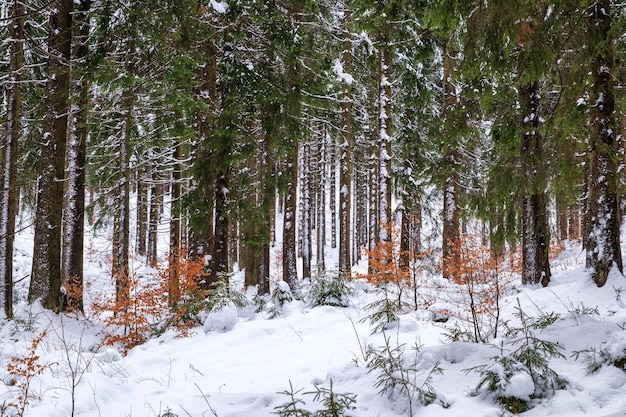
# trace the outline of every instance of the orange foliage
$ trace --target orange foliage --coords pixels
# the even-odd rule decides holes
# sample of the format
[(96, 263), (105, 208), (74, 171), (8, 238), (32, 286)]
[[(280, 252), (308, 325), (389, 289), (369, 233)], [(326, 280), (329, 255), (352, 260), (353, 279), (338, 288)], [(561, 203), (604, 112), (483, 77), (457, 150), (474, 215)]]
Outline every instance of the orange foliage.
[(150, 337), (168, 328), (174, 328), (180, 337), (187, 335), (192, 327), (198, 324), (190, 310), (192, 306), (205, 300), (207, 295), (206, 290), (202, 289), (202, 280), (204, 276), (204, 259), (191, 259), (186, 256), (186, 252), (181, 250), (177, 256), (171, 256), (167, 263), (163, 263), (158, 267), (156, 278), (151, 280), (149, 275), (141, 277), (134, 274), (122, 278), (130, 296), (117, 299), (106, 299), (102, 301), (93, 301), (92, 309), (97, 312), (109, 312), (104, 321), (107, 328), (104, 344), (122, 346), (125, 353), (133, 347), (143, 343)]
[(18, 391), (17, 397), (7, 406), (15, 408), (18, 416), (23, 416), (30, 400), (30, 386), (33, 378), (41, 374), (55, 363), (43, 364), (40, 361), (40, 357), (37, 353), (37, 348), (47, 335), (47, 330), (45, 330), (32, 340), (30, 348), (24, 356), (16, 356), (12, 357), (10, 362), (7, 366), (7, 373), (12, 377), (8, 382), (8, 386), (16, 387)]
[(377, 242), (374, 248), (370, 250), (364, 250), (368, 260), (368, 274), (356, 274), (356, 278), (364, 278), (369, 282), (373, 284), (395, 283), (400, 284), (409, 280), (409, 269), (402, 266), (401, 260), (402, 255), (407, 256), (399, 250), (398, 239), (398, 228), (392, 222), (384, 226), (390, 239)]
[(455, 313), (459, 319), (470, 324), (474, 340), (478, 342), (487, 340), (490, 332), (495, 338), (498, 329), (501, 300), (507, 287), (510, 283), (511, 270), (504, 268), (505, 264), (499, 259), (495, 257), (490, 249), (479, 244), (477, 239), (465, 236), (454, 249), (458, 255), (455, 262), (449, 262), (447, 267), (452, 272), (451, 276), (456, 278), (452, 281), (458, 286), (452, 288), (451, 301), (456, 304)]

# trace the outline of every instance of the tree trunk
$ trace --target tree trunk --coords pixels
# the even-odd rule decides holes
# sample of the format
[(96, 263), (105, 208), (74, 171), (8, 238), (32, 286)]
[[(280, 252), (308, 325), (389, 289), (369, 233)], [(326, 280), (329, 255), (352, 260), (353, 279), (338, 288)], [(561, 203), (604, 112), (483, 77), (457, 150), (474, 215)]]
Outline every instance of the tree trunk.
[(590, 50), (592, 51), (591, 70), (592, 81), (589, 93), (589, 102), (594, 104), (590, 107), (589, 120), (590, 129), (589, 144), (590, 165), (588, 185), (589, 189), (588, 202), (589, 235), (586, 251), (586, 266), (590, 269), (592, 278), (599, 288), (605, 285), (610, 271), (614, 266), (622, 273), (622, 261), (620, 243), (620, 223), (619, 219), (617, 159), (615, 131), (615, 106), (613, 76), (615, 71), (613, 53), (613, 42), (611, 8), (611, 1), (607, 0), (590, 1), (587, 29)]
[(317, 181), (318, 185), (317, 192), (317, 202), (316, 206), (317, 210), (316, 239), (316, 262), (318, 274), (325, 270), (325, 258), (326, 224), (326, 186), (326, 137), (326, 123), (322, 123), (322, 130), (319, 145), (319, 158), (317, 166)]
[(129, 264), (130, 242), (130, 155), (130, 137), (132, 122), (132, 110), (133, 106), (132, 95), (128, 90), (122, 96), (122, 104), (124, 112), (122, 125), (119, 152), (119, 177), (117, 186), (119, 192), (117, 200), (114, 223), (114, 238), (112, 274), (115, 281), (116, 295), (116, 301), (124, 305), (130, 298), (130, 275)]
[(22, 103), (21, 74), (23, 68), (24, 52), (24, 28), (25, 6), (22, 1), (15, 0), (11, 8), (11, 40), (9, 46), (10, 58), (8, 80), (6, 84), (7, 119), (4, 148), (2, 155), (2, 192), (0, 199), (0, 282), (2, 286), (0, 293), (0, 302), (7, 318), (11, 319), (13, 315), (12, 301), (13, 295), (13, 255), (15, 224), (15, 218), (17, 213), (19, 194), (17, 178), (17, 160), (18, 144), (21, 127), (20, 123)]
[(212, 275), (209, 281), (209, 285), (225, 276), (229, 271), (229, 264), (228, 260), (229, 250), (229, 201), (228, 197), (229, 191), (229, 173), (226, 171), (218, 173), (215, 188), (215, 238), (212, 256), (210, 263), (210, 267)]
[(148, 196), (149, 188), (144, 177), (145, 173), (145, 169), (140, 169), (137, 175), (137, 183), (136, 187), (137, 191), (137, 202), (136, 233), (136, 241), (135, 250), (136, 254), (146, 257), (147, 253), (148, 214), (149, 204)]
[(331, 228), (330, 232), (331, 248), (336, 250), (337, 246), (337, 215), (336, 192), (336, 188), (337, 180), (336, 175), (337, 169), (336, 146), (335, 138), (330, 135), (327, 136), (328, 144), (328, 159), (329, 181), (329, 210), (331, 218), (330, 223)]
[(182, 211), (181, 196), (182, 146), (180, 143), (174, 143), (174, 152), (173, 156), (174, 162), (171, 181), (171, 210), (170, 229), (169, 258), (170, 266), (169, 270), (168, 295), (168, 301), (170, 306), (176, 305), (180, 299), (179, 270), (181, 251), (181, 217)]
[(524, 177), (522, 189), (522, 282), (534, 284), (540, 283), (544, 286), (548, 285), (551, 275), (548, 255), (549, 251), (549, 234), (545, 192), (546, 176), (544, 160), (544, 139), (539, 130), (541, 126), (540, 92), (538, 81), (530, 85), (523, 85), (519, 87), (519, 93), (520, 105), (522, 113), (524, 132), (520, 157), (522, 173)]
[(56, 0), (51, 3), (49, 22), (47, 73), (43, 135), (40, 151), (39, 172), (32, 271), (28, 298), (31, 303), (40, 298), (44, 307), (57, 311), (62, 308), (61, 277), (61, 231), (63, 200), (63, 184), (68, 112), (68, 97), (70, 86), (69, 70), (72, 30), (73, 0)]
[(568, 240), (568, 215), (567, 202), (562, 194), (556, 191), (554, 198), (555, 198), (556, 218), (556, 232), (558, 241), (561, 242)]
[[(443, 225), (442, 236), (442, 271), (443, 277), (459, 282), (459, 255), (460, 235), (458, 206), (457, 202), (458, 196), (457, 150), (452, 135), (452, 127), (449, 120), (445, 127), (446, 139), (443, 154), (445, 170), (445, 176), (443, 186), (443, 212), (442, 221)], [(443, 75), (443, 117), (447, 120), (457, 105), (458, 100), (454, 78), (455, 68), (455, 52), (451, 45), (452, 40), (447, 40), (444, 50)]]
[[(66, 286), (67, 294), (67, 306), (69, 310), (83, 311), (83, 255), (86, 175), (85, 170), (86, 161), (87, 119), (89, 86), (85, 72), (73, 82), (73, 87), (77, 100), (70, 107), (70, 131), (67, 156), (66, 204), (64, 213), (63, 254), (63, 282)], [(79, 43), (75, 52), (76, 65), (84, 65), (84, 61), (89, 53), (88, 39), (90, 27), (88, 14), (91, 7), (91, 0), (80, 0), (79, 10), (73, 17), (79, 19), (78, 36)]]
[(391, 116), (392, 97), (391, 84), (391, 62), (390, 39), (390, 29), (388, 25), (380, 33), (379, 63), (378, 74), (378, 92), (379, 96), (378, 107), (378, 121), (380, 148), (379, 162), (380, 176), (380, 204), (379, 208), (380, 212), (380, 239), (383, 241), (390, 241), (392, 237), (391, 233), (392, 219), (391, 215), (392, 209), (392, 181)]
[(297, 198), (297, 143), (291, 138), (290, 154), (286, 163), (287, 167), (287, 183), (284, 210), (283, 233), (283, 279), (289, 286), (294, 296), (299, 297), (300, 293), (297, 269), (297, 259), (296, 254), (297, 250), (296, 239), (296, 223), (295, 225), (297, 206), (296, 202)]
[[(348, 76), (344, 78), (343, 95), (341, 102), (342, 127), (341, 132), (341, 143), (339, 147), (339, 165), (340, 169), (339, 182), (340, 186), (339, 195), (339, 252), (338, 267), (341, 274), (350, 275), (352, 266), (350, 245), (351, 241), (351, 199), (352, 149), (353, 131), (352, 108), (352, 86)], [(351, 14), (349, 2), (347, 0), (344, 4), (343, 43), (342, 60), (343, 72), (351, 77), (353, 70), (352, 58), (353, 53), (351, 27)]]
[(159, 212), (159, 203), (158, 192), (159, 188), (157, 184), (158, 180), (158, 172), (155, 168), (152, 173), (152, 182), (150, 186), (149, 211), (148, 232), (148, 239), (146, 261), (151, 267), (156, 267), (158, 259), (158, 227), (160, 219)]
[(300, 226), (302, 241), (301, 249), (302, 265), (302, 278), (306, 279), (311, 277), (312, 240), (312, 233), (311, 208), (312, 204), (311, 193), (312, 184), (311, 177), (311, 158), (310, 143), (305, 143), (303, 147), (303, 169), (301, 172), (301, 204), (302, 222)]

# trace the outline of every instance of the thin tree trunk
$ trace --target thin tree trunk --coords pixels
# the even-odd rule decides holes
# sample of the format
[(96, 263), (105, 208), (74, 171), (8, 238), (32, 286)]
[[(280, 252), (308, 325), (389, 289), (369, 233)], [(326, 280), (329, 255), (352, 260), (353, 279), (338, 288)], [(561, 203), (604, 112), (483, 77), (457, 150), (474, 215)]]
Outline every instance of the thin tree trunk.
[(24, 63), (24, 26), (25, 6), (22, 1), (14, 0), (11, 10), (11, 40), (9, 46), (9, 72), (6, 87), (7, 117), (5, 142), (2, 157), (2, 192), (0, 199), (0, 282), (2, 286), (0, 293), (0, 302), (7, 318), (11, 319), (13, 315), (12, 299), (13, 295), (13, 250), (14, 244), (15, 222), (18, 206), (19, 193), (17, 179), (17, 160), (18, 144), (21, 127), (22, 93), (21, 84), (21, 74)]
[[(351, 251), (350, 247), (351, 241), (350, 235), (351, 231), (351, 192), (353, 127), (352, 112), (352, 86), (347, 76), (343, 87), (343, 96), (341, 102), (341, 112), (342, 118), (341, 141), (339, 148), (339, 165), (340, 169), (339, 182), (340, 186), (339, 195), (339, 253), (338, 266), (340, 273), (349, 275), (351, 271)], [(353, 71), (352, 56), (353, 50), (351, 29), (351, 13), (349, 1), (345, 1), (344, 6), (343, 39), (342, 64), (344, 73), (351, 77)]]
[(284, 210), (283, 235), (283, 280), (288, 283), (291, 290), (295, 296), (299, 296), (299, 286), (297, 270), (296, 257), (297, 248), (296, 247), (296, 226), (295, 222), (296, 218), (297, 206), (296, 202), (297, 198), (296, 188), (297, 184), (297, 144), (294, 140), (291, 144), (292, 149), (287, 162), (287, 182)]
[[(66, 205), (64, 213), (63, 254), (63, 278), (67, 291), (67, 306), (69, 310), (83, 311), (83, 255), (86, 175), (85, 171), (86, 159), (88, 91), (89, 86), (85, 72), (81, 78), (76, 79), (73, 86), (77, 100), (71, 107), (70, 130), (67, 157)], [(76, 65), (83, 65), (85, 60), (89, 53), (88, 39), (90, 27), (88, 14), (91, 7), (91, 0), (80, 0), (79, 13), (75, 13), (74, 17), (79, 19), (79, 42), (75, 54)]]
[(328, 155), (329, 175), (329, 210), (331, 218), (330, 221), (331, 228), (330, 232), (331, 248), (336, 250), (337, 246), (337, 216), (336, 193), (336, 188), (337, 180), (336, 175), (337, 169), (336, 146), (335, 138), (330, 135), (327, 136), (328, 142), (328, 149), (329, 157)]
[(149, 188), (144, 178), (145, 173), (145, 169), (140, 169), (137, 174), (137, 205), (136, 228), (136, 239), (135, 250), (136, 254), (143, 256), (147, 256), (147, 244), (148, 222), (149, 201), (148, 198)]
[(380, 188), (380, 239), (383, 241), (391, 241), (392, 205), (392, 166), (391, 162), (392, 156), (391, 144), (392, 140), (391, 133), (391, 107), (392, 103), (391, 76), (390, 28), (386, 26), (380, 33), (380, 38), (381, 46), (379, 50), (378, 89), (379, 98), (378, 107), (378, 121), (380, 148), (379, 162), (380, 176), (380, 180), (379, 184)]
[(316, 249), (316, 261), (318, 274), (325, 270), (325, 258), (326, 224), (326, 186), (325, 188), (326, 180), (326, 124), (322, 122), (322, 128), (321, 137), (319, 143), (319, 157), (317, 170), (318, 174), (317, 179), (318, 186), (317, 191), (317, 211), (316, 240), (317, 244)]
[(302, 264), (302, 275), (303, 279), (310, 278), (311, 274), (312, 243), (311, 216), (311, 205), (312, 207), (311, 190), (312, 185), (311, 176), (311, 160), (310, 143), (305, 143), (303, 147), (303, 164), (304, 172), (301, 173), (301, 184), (302, 196), (300, 200), (302, 203), (302, 222), (300, 228), (302, 232), (302, 246), (301, 250)]
[(181, 252), (181, 217), (182, 211), (181, 196), (182, 146), (180, 143), (174, 143), (174, 155), (173, 153), (174, 163), (171, 181), (171, 212), (170, 227), (169, 260), (170, 263), (168, 289), (169, 293), (168, 301), (170, 306), (176, 305), (180, 299), (179, 269)]
[(61, 231), (63, 200), (63, 184), (68, 114), (68, 97), (70, 86), (69, 64), (70, 60), (72, 29), (73, 0), (57, 0), (52, 2), (50, 9), (49, 24), (47, 72), (43, 134), (40, 151), (39, 173), (32, 271), (28, 298), (31, 303), (40, 298), (45, 309), (59, 310), (62, 306), (61, 279)]
[(540, 283), (544, 286), (548, 285), (551, 275), (548, 255), (549, 249), (549, 232), (547, 218), (545, 190), (544, 143), (544, 139), (539, 131), (541, 123), (540, 95), (539, 84), (536, 82), (530, 85), (523, 85), (519, 87), (520, 104), (523, 118), (524, 134), (522, 142), (521, 157), (522, 172), (525, 179), (523, 183), (522, 202), (522, 282), (535, 284)]
[(113, 257), (112, 274), (115, 280), (116, 296), (116, 301), (122, 305), (126, 304), (130, 298), (130, 275), (129, 264), (130, 242), (130, 155), (130, 137), (132, 122), (132, 112), (133, 104), (131, 92), (127, 91), (122, 98), (122, 104), (124, 112), (122, 124), (119, 152), (119, 177), (117, 186), (119, 191), (114, 223), (114, 228), (115, 244), (113, 250)]
[(158, 242), (158, 225), (160, 220), (158, 204), (158, 188), (157, 183), (158, 177), (158, 173), (155, 169), (152, 174), (152, 182), (150, 186), (149, 210), (148, 233), (148, 239), (146, 261), (152, 267), (156, 267), (158, 258), (158, 250), (157, 246)]
[(229, 201), (228, 197), (229, 187), (229, 173), (225, 171), (218, 173), (215, 188), (215, 238), (212, 257), (210, 264), (212, 274), (210, 281), (215, 282), (225, 276), (229, 271), (229, 264), (228, 260), (229, 250)]
[(587, 25), (587, 33), (592, 53), (591, 72), (593, 79), (589, 93), (589, 102), (594, 104), (590, 109), (589, 117), (590, 133), (589, 139), (590, 155), (588, 208), (589, 234), (586, 250), (586, 266), (590, 269), (592, 278), (598, 287), (602, 287), (607, 281), (610, 270), (614, 267), (623, 272), (620, 242), (620, 228), (618, 194), (618, 181), (616, 152), (617, 142), (615, 136), (615, 106), (613, 76), (616, 69), (614, 65), (611, 7), (611, 1), (607, 0), (590, 1)]
[[(460, 231), (457, 198), (458, 200), (458, 177), (456, 165), (457, 154), (456, 147), (448, 136), (443, 155), (446, 172), (443, 185), (443, 215), (442, 221), (443, 225), (442, 242), (442, 271), (443, 277), (459, 282), (460, 278), (458, 269), (459, 261)], [(447, 118), (457, 105), (458, 99), (454, 82), (455, 62), (455, 52), (451, 45), (452, 40), (448, 40), (444, 49), (443, 78), (443, 88), (444, 118)], [(452, 126), (446, 126), (447, 136), (451, 135)]]

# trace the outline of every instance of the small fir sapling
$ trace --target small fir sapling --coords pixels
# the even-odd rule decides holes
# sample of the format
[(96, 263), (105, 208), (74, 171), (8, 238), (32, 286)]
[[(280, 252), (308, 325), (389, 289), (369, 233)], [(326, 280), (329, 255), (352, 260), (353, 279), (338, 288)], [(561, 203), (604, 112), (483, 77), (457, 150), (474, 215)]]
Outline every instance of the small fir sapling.
[(539, 399), (549, 398), (559, 389), (564, 389), (568, 383), (556, 373), (549, 365), (549, 360), (555, 358), (565, 358), (561, 352), (563, 348), (556, 343), (538, 338), (536, 332), (545, 329), (556, 321), (559, 316), (553, 313), (549, 314), (543, 314), (538, 317), (530, 317), (522, 310), (518, 299), (515, 316), (521, 322), (519, 327), (506, 326), (507, 330), (505, 336), (507, 340), (505, 344), (514, 348), (508, 355), (504, 355), (504, 344), (501, 354), (492, 358), (492, 363), (468, 369), (465, 372), (478, 372), (481, 378), (475, 390), (475, 394), (486, 393), (494, 394), (496, 401), (511, 413), (520, 413), (532, 408)]
[(270, 318), (273, 318), (281, 316), (284, 305), (293, 301), (294, 299), (289, 286), (286, 282), (281, 280), (282, 281), (278, 281), (271, 295), (269, 303), (267, 303), (266, 307)]
[(312, 306), (327, 305), (331, 306), (346, 307), (349, 305), (349, 298), (354, 295), (355, 291), (348, 280), (342, 277), (339, 273), (335, 273), (326, 271), (321, 271), (318, 275), (312, 278), (308, 286), (304, 287), (304, 293), (306, 301)]

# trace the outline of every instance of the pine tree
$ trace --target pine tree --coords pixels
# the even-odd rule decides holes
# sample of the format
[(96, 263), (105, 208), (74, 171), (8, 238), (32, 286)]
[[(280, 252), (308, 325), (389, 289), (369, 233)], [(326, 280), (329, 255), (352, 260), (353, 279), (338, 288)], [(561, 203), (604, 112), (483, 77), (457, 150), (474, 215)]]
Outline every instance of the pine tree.
[(588, 187), (589, 193), (588, 202), (589, 236), (586, 241), (586, 263), (591, 272), (592, 279), (600, 287), (606, 283), (610, 271), (614, 266), (622, 273), (622, 261), (620, 243), (620, 228), (617, 185), (618, 181), (616, 152), (617, 142), (615, 135), (616, 127), (614, 83), (612, 75), (615, 71), (612, 23), (611, 15), (613, 3), (609, 0), (589, 1), (585, 19), (588, 46), (592, 52), (590, 70), (592, 76), (589, 93), (589, 124), (590, 128), (589, 145), (589, 153), (590, 167), (588, 171)]
[(76, 46), (73, 54), (74, 66), (74, 73), (72, 82), (73, 94), (73, 101), (70, 107), (70, 115), (69, 126), (70, 132), (67, 147), (67, 160), (65, 194), (65, 209), (63, 215), (64, 230), (63, 234), (62, 269), (63, 276), (62, 281), (68, 287), (67, 298), (67, 309), (83, 311), (83, 252), (85, 207), (86, 159), (88, 96), (89, 85), (86, 72), (86, 62), (89, 52), (88, 40), (90, 27), (89, 20), (89, 13), (91, 6), (91, 0), (81, 0), (74, 15), (74, 20), (77, 27), (76, 34)]
[(25, 36), (24, 32), (25, 6), (21, 0), (14, 0), (10, 7), (10, 16), (9, 79), (5, 86), (7, 107), (6, 129), (4, 147), (1, 158), (2, 176), (0, 202), (0, 284), (2, 288), (0, 292), (0, 302), (7, 318), (12, 318), (13, 314), (12, 300), (13, 296), (13, 249), (15, 229), (15, 217), (17, 213), (19, 192), (17, 178), (18, 144), (21, 129), (22, 105), (22, 89), (21, 85), (24, 62), (24, 46)]
[(48, 53), (44, 129), (41, 143), (39, 167), (40, 174), (38, 183), (37, 206), (35, 220), (34, 252), (29, 294), (29, 301), (41, 300), (44, 307), (57, 311), (62, 307), (61, 284), (61, 226), (63, 202), (63, 184), (68, 112), (69, 108), (68, 101), (70, 86), (70, 73), (69, 68), (72, 32), (73, 0), (55, 0), (51, 5), (49, 16)]

